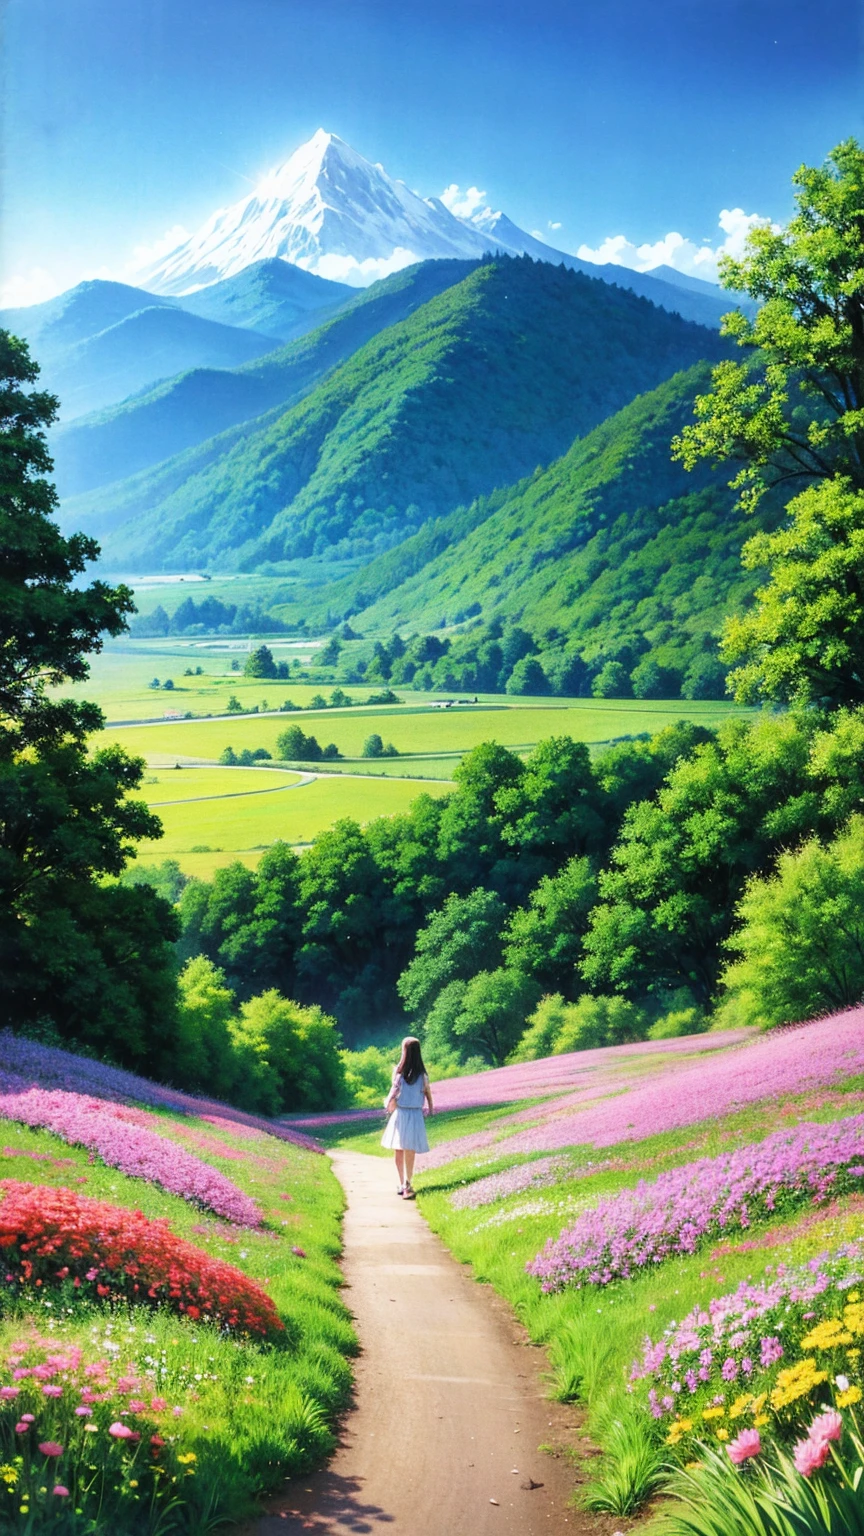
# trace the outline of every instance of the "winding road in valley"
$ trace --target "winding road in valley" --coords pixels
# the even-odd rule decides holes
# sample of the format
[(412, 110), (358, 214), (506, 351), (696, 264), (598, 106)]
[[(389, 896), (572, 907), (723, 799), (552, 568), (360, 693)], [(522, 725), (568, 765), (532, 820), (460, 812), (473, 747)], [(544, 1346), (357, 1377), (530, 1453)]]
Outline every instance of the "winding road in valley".
[[(608, 1536), (629, 1526), (618, 1517), (591, 1517), (571, 1508), (570, 1501), (591, 1450), (572, 1408), (548, 1400), (542, 1351), (529, 1344), (505, 1305), (488, 1286), (478, 1285), (429, 1229), (416, 1204), (398, 1199), (391, 1161), (339, 1150), (331, 1156), (347, 1196), (344, 1237), (345, 1300), (354, 1315), (361, 1346), (353, 1407), (345, 1419), (339, 1446), (327, 1470), (288, 1485), (284, 1496), (268, 1503), (265, 1513), (244, 1529), (243, 1536), (299, 1536), (304, 1533), (333, 1536), (491, 1536)], [(582, 1452), (575, 1464), (563, 1448), (575, 1444)]]

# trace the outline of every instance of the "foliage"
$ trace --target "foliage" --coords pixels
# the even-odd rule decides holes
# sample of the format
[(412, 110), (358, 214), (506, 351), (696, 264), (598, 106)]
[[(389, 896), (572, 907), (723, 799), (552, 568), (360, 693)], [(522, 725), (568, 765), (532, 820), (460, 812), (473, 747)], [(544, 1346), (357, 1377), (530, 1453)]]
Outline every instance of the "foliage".
[(274, 1115), (283, 1112), (341, 1106), (346, 1096), (344, 1068), (339, 1048), (341, 1041), (333, 1021), (316, 1006), (304, 1008), (271, 990), (242, 1003), (238, 1017), (229, 1026), (232, 1042), (239, 1058), (240, 1076), (233, 1094), (241, 1105)]
[(39, 373), (22, 342), (0, 330), (0, 800), (0, 1004), (6, 1017), (20, 1023), (48, 1025), (65, 1037), (137, 1064), (152, 1063), (171, 1040), (173, 1024), (173, 969), (171, 947), (177, 928), (171, 908), (148, 887), (109, 888), (103, 878), (121, 874), (139, 838), (159, 836), (159, 821), (127, 794), (141, 783), (142, 764), (115, 747), (88, 754), (87, 737), (104, 722), (96, 706), (53, 696), (53, 688), (88, 676), (87, 654), (100, 649), (102, 633), (120, 634), (132, 607), (130, 591), (97, 581), (83, 587), (75, 581), (98, 555), (98, 545), (81, 534), (63, 538), (53, 517), (58, 498), (46, 476), (51, 467), (44, 436), (58, 408), (53, 396), (28, 390)]
[(543, 876), (530, 895), (528, 904), (512, 913), (504, 933), (503, 957), (507, 967), (532, 977), (543, 987), (558, 990), (570, 998), (578, 987), (577, 965), (582, 955), (582, 938), (587, 927), (588, 914), (597, 901), (597, 878), (591, 863), (586, 856), (570, 858), (557, 874)]
[(662, 1536), (864, 1536), (864, 1515), (860, 1493), (864, 1448), (856, 1435), (853, 1444), (852, 1467), (844, 1466), (841, 1484), (802, 1477), (789, 1457), (781, 1455), (742, 1476), (719, 1451), (709, 1450), (700, 1463), (679, 1473), (671, 1487), (677, 1499), (658, 1529)]
[(354, 1106), (380, 1109), (391, 1088), (394, 1051), (389, 1053), (375, 1046), (368, 1046), (361, 1050), (341, 1052), (345, 1071), (346, 1094)]
[(501, 1066), (524, 1031), (527, 1019), (538, 998), (539, 988), (531, 978), (514, 971), (499, 969), (478, 971), (465, 983), (454, 981), (444, 987), (429, 1010), (423, 1036), (435, 1056), (448, 1051), (464, 1062), (466, 1057), (477, 1058), (494, 1066)]
[(467, 981), (480, 970), (494, 965), (500, 954), (500, 935), (505, 908), (496, 893), (477, 888), (465, 897), (450, 895), (440, 909), (417, 934), (415, 958), (399, 979), (398, 990), (409, 1011), (418, 1017), (428, 1014), (438, 994), (454, 981)]
[(697, 421), (683, 430), (674, 446), (679, 457), (691, 467), (704, 458), (744, 460), (735, 480), (743, 505), (753, 508), (768, 485), (795, 488), (785, 525), (775, 533), (757, 535), (744, 547), (745, 566), (769, 566), (770, 580), (759, 591), (753, 613), (728, 621), (724, 647), (727, 660), (742, 662), (730, 679), (739, 699), (814, 700), (833, 705), (862, 700), (861, 533), (864, 480), (864, 335), (861, 328), (864, 152), (852, 138), (837, 146), (821, 169), (802, 166), (794, 177), (798, 212), (784, 231), (760, 226), (750, 232), (744, 258), (724, 260), (723, 283), (763, 301), (752, 322), (740, 312), (727, 317), (725, 332), (750, 354), (747, 361), (720, 363), (714, 371), (711, 392), (696, 399)]
[(813, 838), (795, 852), (780, 854), (774, 875), (751, 879), (737, 907), (738, 926), (726, 945), (741, 957), (726, 968), (721, 979), (727, 995), (718, 1013), (719, 1021), (740, 1020), (763, 1027), (799, 1021), (858, 1003), (864, 995), (864, 818), (856, 814), (847, 829), (826, 845)]
[(269, 1339), (285, 1331), (269, 1296), (240, 1270), (212, 1259), (190, 1243), (179, 1240), (167, 1221), (148, 1221), (142, 1214), (64, 1190), (4, 1179), (0, 1185), (0, 1247), (4, 1252), (5, 1284), (40, 1287), (68, 1280), (75, 1290), (92, 1286), (94, 1295), (115, 1301), (132, 1300), (186, 1314), (191, 1320), (208, 1319), (222, 1327)]

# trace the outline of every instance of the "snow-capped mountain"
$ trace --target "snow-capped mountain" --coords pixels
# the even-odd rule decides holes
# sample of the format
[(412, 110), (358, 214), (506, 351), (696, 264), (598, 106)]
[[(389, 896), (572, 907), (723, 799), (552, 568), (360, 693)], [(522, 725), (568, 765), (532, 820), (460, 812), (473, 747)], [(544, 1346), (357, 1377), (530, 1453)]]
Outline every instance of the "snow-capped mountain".
[(518, 227), (505, 213), (486, 207), (465, 218), (457, 216), (437, 197), (424, 198), (363, 157), (339, 137), (320, 129), (282, 165), (267, 174), (251, 195), (217, 212), (167, 256), (135, 274), (138, 285), (159, 295), (188, 296), (261, 263), (278, 259), (326, 279), (362, 288), (411, 264), (438, 258), (476, 259), (487, 253), (530, 256), (536, 260), (564, 264), (594, 278), (625, 287), (690, 320), (716, 327), (730, 302), (709, 284), (671, 281), (666, 274), (639, 273), (623, 267), (593, 265), (551, 247)]
[(137, 275), (142, 285), (161, 294), (184, 294), (236, 274), (254, 262), (277, 256), (317, 275), (361, 286), (417, 261), (440, 257), (479, 257), (490, 247), (482, 232), (457, 218), (437, 199), (426, 200), (364, 158), (337, 136), (320, 129), (283, 164), (267, 174), (249, 197), (214, 213), (198, 231), (163, 259)]

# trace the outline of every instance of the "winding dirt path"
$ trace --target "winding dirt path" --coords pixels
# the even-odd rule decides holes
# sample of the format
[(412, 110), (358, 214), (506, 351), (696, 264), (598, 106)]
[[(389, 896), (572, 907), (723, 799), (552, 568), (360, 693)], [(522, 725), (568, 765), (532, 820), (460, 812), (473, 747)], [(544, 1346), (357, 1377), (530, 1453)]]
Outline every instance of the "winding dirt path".
[(415, 1205), (398, 1199), (390, 1161), (341, 1150), (331, 1155), (348, 1200), (344, 1231), (345, 1300), (355, 1316), (362, 1352), (357, 1365), (355, 1403), (344, 1424), (340, 1445), (327, 1469), (292, 1486), (246, 1529), (245, 1536), (299, 1536), (299, 1532), (346, 1536), (390, 1532), (405, 1536), (601, 1536), (626, 1528), (630, 1522), (581, 1514), (568, 1505), (578, 1476), (562, 1449), (580, 1436), (572, 1409), (547, 1400), (541, 1372), (545, 1356), (524, 1339), (506, 1307), (487, 1286), (477, 1285), (431, 1232)]

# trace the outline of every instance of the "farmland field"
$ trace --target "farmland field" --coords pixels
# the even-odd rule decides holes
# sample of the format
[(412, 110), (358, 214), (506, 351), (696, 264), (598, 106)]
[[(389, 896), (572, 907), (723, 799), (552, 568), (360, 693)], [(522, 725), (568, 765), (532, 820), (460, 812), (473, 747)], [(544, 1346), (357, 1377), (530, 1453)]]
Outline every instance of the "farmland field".
[(158, 862), (165, 858), (177, 859), (187, 874), (209, 877), (217, 867), (237, 860), (254, 867), (266, 847), (279, 839), (295, 845), (307, 843), (342, 817), (351, 817), (360, 822), (405, 811), (421, 789), (434, 794), (446, 792), (447, 784), (430, 783), (427, 787), (400, 780), (320, 777), (256, 769), (180, 769), (148, 774), (140, 792), (155, 809), (165, 831), (161, 841), (140, 843), (140, 863)]

